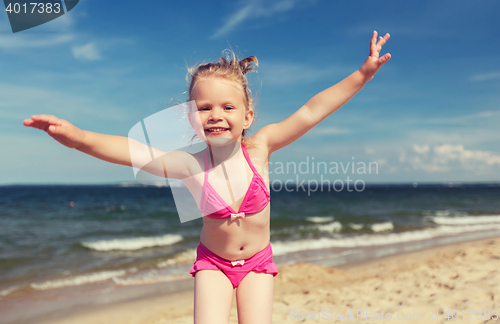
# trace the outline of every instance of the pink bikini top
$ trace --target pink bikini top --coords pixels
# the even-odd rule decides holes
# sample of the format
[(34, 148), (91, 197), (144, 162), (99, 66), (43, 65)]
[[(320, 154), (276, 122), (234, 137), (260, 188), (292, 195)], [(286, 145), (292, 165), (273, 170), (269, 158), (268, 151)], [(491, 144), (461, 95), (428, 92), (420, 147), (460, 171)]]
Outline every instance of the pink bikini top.
[(245, 215), (257, 213), (264, 209), (268, 204), (270, 200), (270, 194), (264, 181), (251, 162), (245, 147), (242, 143), (241, 145), (242, 151), (248, 164), (254, 173), (249, 187), (243, 199), (241, 206), (237, 212), (222, 199), (208, 181), (208, 174), (209, 166), (207, 149), (205, 152), (205, 174), (200, 205), (200, 209), (203, 215), (209, 217), (218, 219), (231, 217), (231, 221), (239, 217), (244, 219)]

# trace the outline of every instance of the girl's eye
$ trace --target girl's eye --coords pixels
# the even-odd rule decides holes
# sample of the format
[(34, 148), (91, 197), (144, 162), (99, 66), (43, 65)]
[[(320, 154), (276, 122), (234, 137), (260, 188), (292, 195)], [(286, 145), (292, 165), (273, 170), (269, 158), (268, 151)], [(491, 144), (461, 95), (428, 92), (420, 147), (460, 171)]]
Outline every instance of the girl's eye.
[(209, 111), (210, 109), (206, 107), (202, 107), (204, 108), (201, 108), (198, 110), (203, 111)]
[(225, 109), (226, 110), (230, 110), (234, 109), (234, 108), (230, 106), (226, 106)]

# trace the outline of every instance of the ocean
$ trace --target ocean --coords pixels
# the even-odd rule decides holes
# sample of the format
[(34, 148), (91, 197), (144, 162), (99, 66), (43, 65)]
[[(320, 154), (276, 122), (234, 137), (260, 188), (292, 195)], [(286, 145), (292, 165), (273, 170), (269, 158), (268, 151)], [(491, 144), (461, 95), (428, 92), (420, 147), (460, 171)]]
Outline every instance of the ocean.
[[(62, 290), (103, 294), (117, 287), (164, 283), (190, 278), (189, 270), (194, 260), (202, 223), (201, 219), (181, 223), (169, 187), (118, 185), (32, 185), (0, 186), (0, 312), (10, 305), (9, 301), (43, 292), (61, 295)], [(500, 235), (500, 183), (472, 184), (367, 184), (363, 191), (337, 191), (324, 188), (315, 192), (299, 191), (271, 191), (271, 241), (276, 263), (279, 265), (305, 261), (333, 266), (436, 245)], [(100, 290), (85, 289), (96, 284)]]

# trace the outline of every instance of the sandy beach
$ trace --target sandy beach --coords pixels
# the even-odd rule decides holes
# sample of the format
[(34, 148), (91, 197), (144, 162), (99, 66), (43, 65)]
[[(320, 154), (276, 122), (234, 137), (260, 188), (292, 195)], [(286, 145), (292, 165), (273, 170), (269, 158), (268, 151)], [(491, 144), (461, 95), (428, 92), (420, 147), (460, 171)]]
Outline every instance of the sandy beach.
[[(467, 323), (494, 323), (500, 308), (500, 237), (460, 243), (386, 257), (371, 261), (334, 268), (304, 263), (279, 267), (280, 273), (275, 280), (273, 323), (311, 322), (316, 323), (339, 321), (365, 323), (445, 323), (449, 321)], [(38, 322), (42, 324), (133, 324), (192, 323), (193, 295), (191, 289), (178, 293), (102, 306), (75, 312), (61, 319)], [(237, 323), (236, 305), (233, 301), (230, 323)]]

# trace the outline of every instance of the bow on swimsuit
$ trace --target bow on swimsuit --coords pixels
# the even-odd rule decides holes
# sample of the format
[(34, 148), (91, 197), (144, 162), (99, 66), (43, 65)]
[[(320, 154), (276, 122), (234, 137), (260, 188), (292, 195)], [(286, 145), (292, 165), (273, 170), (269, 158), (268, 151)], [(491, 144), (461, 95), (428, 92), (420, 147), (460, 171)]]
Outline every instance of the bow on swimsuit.
[[(246, 215), (253, 214), (262, 211), (268, 204), (270, 200), (270, 194), (264, 181), (251, 162), (245, 147), (242, 142), (241, 146), (242, 151), (247, 162), (253, 172), (253, 176), (249, 187), (244, 197), (240, 208), (236, 211), (224, 201), (211, 185), (208, 181), (208, 170), (209, 170), (207, 149), (205, 152), (205, 175), (200, 205), (200, 209), (203, 215), (209, 217), (218, 219), (229, 218), (233, 221), (238, 218), (245, 218)], [(238, 286), (243, 278), (251, 271), (270, 273), (276, 276), (278, 272), (275, 264), (272, 260), (272, 251), (270, 243), (264, 249), (248, 259), (232, 261), (222, 258), (211, 251), (200, 242), (197, 251), (197, 259), (190, 272), (194, 278), (197, 271), (204, 270), (219, 270), (223, 272), (231, 282), (234, 289)]]

